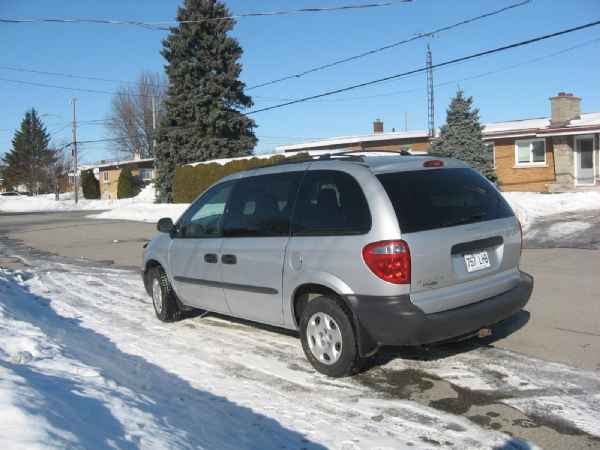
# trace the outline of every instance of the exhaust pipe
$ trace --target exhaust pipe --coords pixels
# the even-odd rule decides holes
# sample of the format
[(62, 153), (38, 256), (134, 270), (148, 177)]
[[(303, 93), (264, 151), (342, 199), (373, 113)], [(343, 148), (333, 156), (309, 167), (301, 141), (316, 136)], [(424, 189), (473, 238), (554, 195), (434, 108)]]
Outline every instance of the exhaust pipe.
[(492, 335), (492, 330), (489, 328), (482, 328), (478, 331), (477, 335), (479, 339), (484, 338)]

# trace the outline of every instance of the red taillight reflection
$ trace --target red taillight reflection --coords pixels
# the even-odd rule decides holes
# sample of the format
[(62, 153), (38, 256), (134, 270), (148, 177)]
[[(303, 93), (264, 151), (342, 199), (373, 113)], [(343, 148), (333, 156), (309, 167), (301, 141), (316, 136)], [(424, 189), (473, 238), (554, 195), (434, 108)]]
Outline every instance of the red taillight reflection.
[(382, 241), (369, 244), (365, 246), (362, 252), (364, 261), (373, 273), (380, 278), (388, 282), (396, 284), (409, 284), (411, 280), (411, 261), (409, 247), (407, 243), (401, 240), (396, 241)]

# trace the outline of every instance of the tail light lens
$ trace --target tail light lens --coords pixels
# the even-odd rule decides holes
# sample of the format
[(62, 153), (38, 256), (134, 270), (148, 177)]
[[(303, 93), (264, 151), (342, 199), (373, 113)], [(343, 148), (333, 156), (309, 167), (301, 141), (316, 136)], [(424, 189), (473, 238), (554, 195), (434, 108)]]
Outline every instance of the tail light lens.
[(395, 241), (382, 241), (369, 244), (365, 246), (362, 252), (365, 263), (374, 274), (385, 281), (396, 284), (409, 284), (411, 280), (411, 261), (409, 247), (407, 243), (401, 240)]

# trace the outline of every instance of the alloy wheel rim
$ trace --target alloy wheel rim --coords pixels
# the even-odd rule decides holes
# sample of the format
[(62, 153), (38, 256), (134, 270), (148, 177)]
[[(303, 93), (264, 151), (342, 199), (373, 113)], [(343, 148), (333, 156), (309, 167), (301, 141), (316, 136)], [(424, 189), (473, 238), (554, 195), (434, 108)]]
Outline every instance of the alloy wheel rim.
[(156, 277), (153, 281), (152, 288), (152, 294), (153, 304), (157, 313), (160, 314), (162, 313), (163, 304), (162, 301), (162, 291), (161, 287), (160, 282)]
[(329, 315), (322, 312), (317, 312), (310, 317), (306, 329), (307, 341), (312, 354), (320, 362), (327, 365), (333, 365), (340, 359), (342, 352), (342, 335), (338, 323)]

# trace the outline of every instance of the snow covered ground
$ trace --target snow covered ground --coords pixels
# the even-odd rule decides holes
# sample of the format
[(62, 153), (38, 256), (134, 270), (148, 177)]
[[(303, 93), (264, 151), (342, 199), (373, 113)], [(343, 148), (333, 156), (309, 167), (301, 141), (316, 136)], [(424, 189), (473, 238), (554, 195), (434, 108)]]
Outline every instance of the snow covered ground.
[[(430, 358), (395, 358), (352, 379), (333, 380), (315, 373), (304, 358), (297, 338), (282, 332), (215, 317), (196, 316), (174, 324), (159, 323), (137, 273), (53, 259), (21, 259), (21, 268), (0, 269), (0, 448), (23, 449), (70, 448), (101, 449), (173, 448), (238, 449), (334, 449), (347, 450), (425, 448), (502, 449), (537, 448), (492, 428), (485, 429), (465, 417), (454, 415), (452, 409), (487, 408), (512, 406), (538, 421), (600, 438), (600, 381), (598, 374), (544, 362), (506, 351), (487, 347)], [(427, 390), (442, 392), (437, 402), (421, 401)]]
[(98, 219), (129, 220), (156, 223), (161, 217), (170, 217), (175, 221), (189, 205), (185, 204), (154, 204), (155, 198), (155, 190), (152, 183), (143, 189), (136, 197), (128, 199), (112, 200), (88, 200), (82, 197), (75, 205), (72, 193), (61, 194), (59, 202), (55, 200), (54, 194), (50, 194), (31, 197), (0, 197), (0, 212), (37, 212), (98, 210), (103, 212), (89, 216)]

